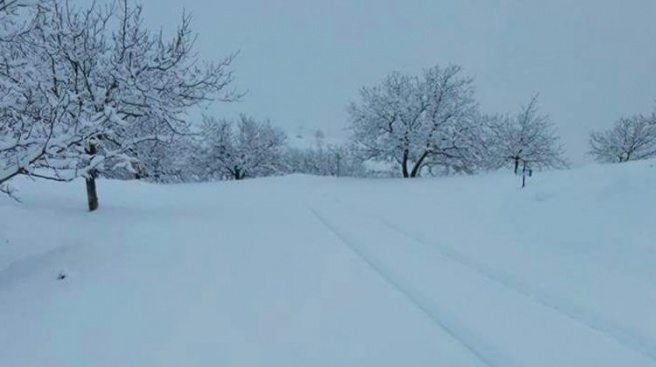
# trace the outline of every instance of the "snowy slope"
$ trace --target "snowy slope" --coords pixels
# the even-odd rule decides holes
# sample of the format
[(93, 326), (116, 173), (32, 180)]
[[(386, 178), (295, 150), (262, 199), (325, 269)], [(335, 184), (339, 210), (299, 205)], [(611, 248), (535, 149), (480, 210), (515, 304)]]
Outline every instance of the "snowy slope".
[(408, 181), (338, 179), (297, 176), (212, 184), (158, 186), (133, 182), (100, 182), (101, 211), (91, 214), (84, 212), (83, 183), (65, 184), (19, 181), (23, 205), (0, 198), (0, 366), (400, 366), (656, 366), (656, 163), (648, 161), (622, 165), (592, 166), (576, 170), (538, 174), (523, 191), (516, 177), (507, 174)]

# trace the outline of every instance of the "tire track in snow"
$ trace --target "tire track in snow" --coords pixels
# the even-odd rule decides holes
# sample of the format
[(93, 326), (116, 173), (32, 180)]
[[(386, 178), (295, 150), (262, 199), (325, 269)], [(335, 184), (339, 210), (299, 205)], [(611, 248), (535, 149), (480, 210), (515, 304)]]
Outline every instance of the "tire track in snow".
[(407, 238), (412, 242), (428, 247), (446, 259), (456, 263), (505, 288), (513, 291), (551, 310), (576, 323), (584, 326), (613, 340), (626, 348), (636, 352), (656, 362), (656, 349), (649, 340), (621, 326), (600, 318), (570, 305), (564, 305), (565, 301), (559, 301), (548, 295), (536, 290), (525, 282), (507, 275), (502, 272), (474, 261), (448, 247), (428, 241), (380, 217), (374, 217), (387, 228)]
[(412, 304), (450, 337), (460, 345), (470, 354), (484, 365), (491, 367), (506, 367), (517, 366), (506, 357), (499, 352), (494, 350), (465, 328), (460, 325), (454, 320), (439, 312), (437, 305), (419, 292), (415, 290), (399, 276), (379, 262), (369, 256), (354, 242), (316, 210), (310, 206), (309, 210), (319, 222), (324, 227), (336, 237), (360, 259), (393, 288), (401, 294)]

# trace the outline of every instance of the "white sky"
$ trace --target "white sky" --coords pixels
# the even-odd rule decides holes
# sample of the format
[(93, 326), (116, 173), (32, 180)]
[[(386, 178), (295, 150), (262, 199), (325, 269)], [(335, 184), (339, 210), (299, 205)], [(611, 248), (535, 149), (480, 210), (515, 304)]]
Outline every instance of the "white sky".
[(361, 0), (242, 0), (220, 1), (198, 0), (142, 0), (148, 24), (173, 30), (183, 8), (192, 13), (201, 56), (208, 59), (219, 58), (237, 50), (241, 52), (234, 65), (238, 80), (236, 86), (249, 92), (241, 103), (232, 105), (216, 104), (207, 113), (230, 117), (241, 112), (268, 119), (292, 133), (302, 126), (308, 132), (320, 127), (333, 137), (347, 137), (345, 108), (349, 100), (356, 98), (360, 86), (374, 84), (392, 70), (415, 72), (435, 64), (457, 63), (476, 78), (477, 94), (483, 110), (491, 112), (514, 111), (535, 93), (540, 91), (542, 111), (549, 113), (561, 132), (568, 154), (575, 163), (586, 161), (587, 137), (591, 129), (607, 127), (621, 115), (650, 112), (656, 105), (656, 1), (652, 0)]

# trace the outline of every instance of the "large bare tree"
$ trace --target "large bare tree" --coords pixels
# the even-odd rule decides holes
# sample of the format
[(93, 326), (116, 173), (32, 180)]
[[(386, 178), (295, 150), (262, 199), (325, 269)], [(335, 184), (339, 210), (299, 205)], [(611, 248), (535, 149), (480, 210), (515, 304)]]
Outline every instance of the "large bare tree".
[(366, 158), (393, 162), (399, 166), (403, 177), (417, 177), (424, 167), (434, 164), (448, 165), (452, 162), (463, 159), (468, 148), (467, 143), (471, 141), (468, 135), (472, 133), (477, 117), (477, 105), (473, 97), (473, 79), (463, 75), (460, 67), (454, 65), (443, 68), (436, 66), (427, 70), (420, 76), (407, 75), (396, 72), (389, 74), (378, 86), (361, 88), (359, 101), (351, 103), (348, 109), (355, 141)]
[(80, 9), (58, 0), (39, 0), (33, 24), (30, 29), (4, 41), (1, 55), (5, 72), (0, 75), (0, 157), (2, 164), (0, 184), (4, 184), (13, 177), (21, 174), (56, 180), (68, 181), (78, 177), (85, 177), (89, 209), (94, 211), (98, 206), (96, 180), (105, 170), (119, 167), (132, 168), (138, 161), (138, 157), (130, 153), (136, 145), (149, 141), (161, 140), (186, 129), (185, 112), (202, 102), (213, 100), (232, 101), (239, 95), (229, 88), (233, 78), (230, 69), (234, 54), (216, 63), (201, 63), (194, 51), (195, 36), (191, 29), (190, 17), (184, 15), (174, 35), (167, 39), (159, 32), (152, 32), (144, 26), (141, 6), (132, 4), (127, 0), (112, 2), (107, 5)]

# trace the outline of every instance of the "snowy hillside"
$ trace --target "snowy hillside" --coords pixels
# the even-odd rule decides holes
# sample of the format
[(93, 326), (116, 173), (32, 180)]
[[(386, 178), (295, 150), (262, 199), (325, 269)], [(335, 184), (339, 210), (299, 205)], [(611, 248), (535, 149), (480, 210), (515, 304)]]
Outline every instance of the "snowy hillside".
[(523, 191), (512, 174), (413, 180), (359, 180), (293, 176), (226, 183), (164, 186), (132, 182), (99, 182), (101, 210), (87, 214), (83, 182), (64, 184), (48, 182), (16, 181), (23, 204), (0, 197), (0, 367), (86, 366), (493, 366), (502, 367), (656, 366), (656, 161), (646, 161), (537, 174)]

